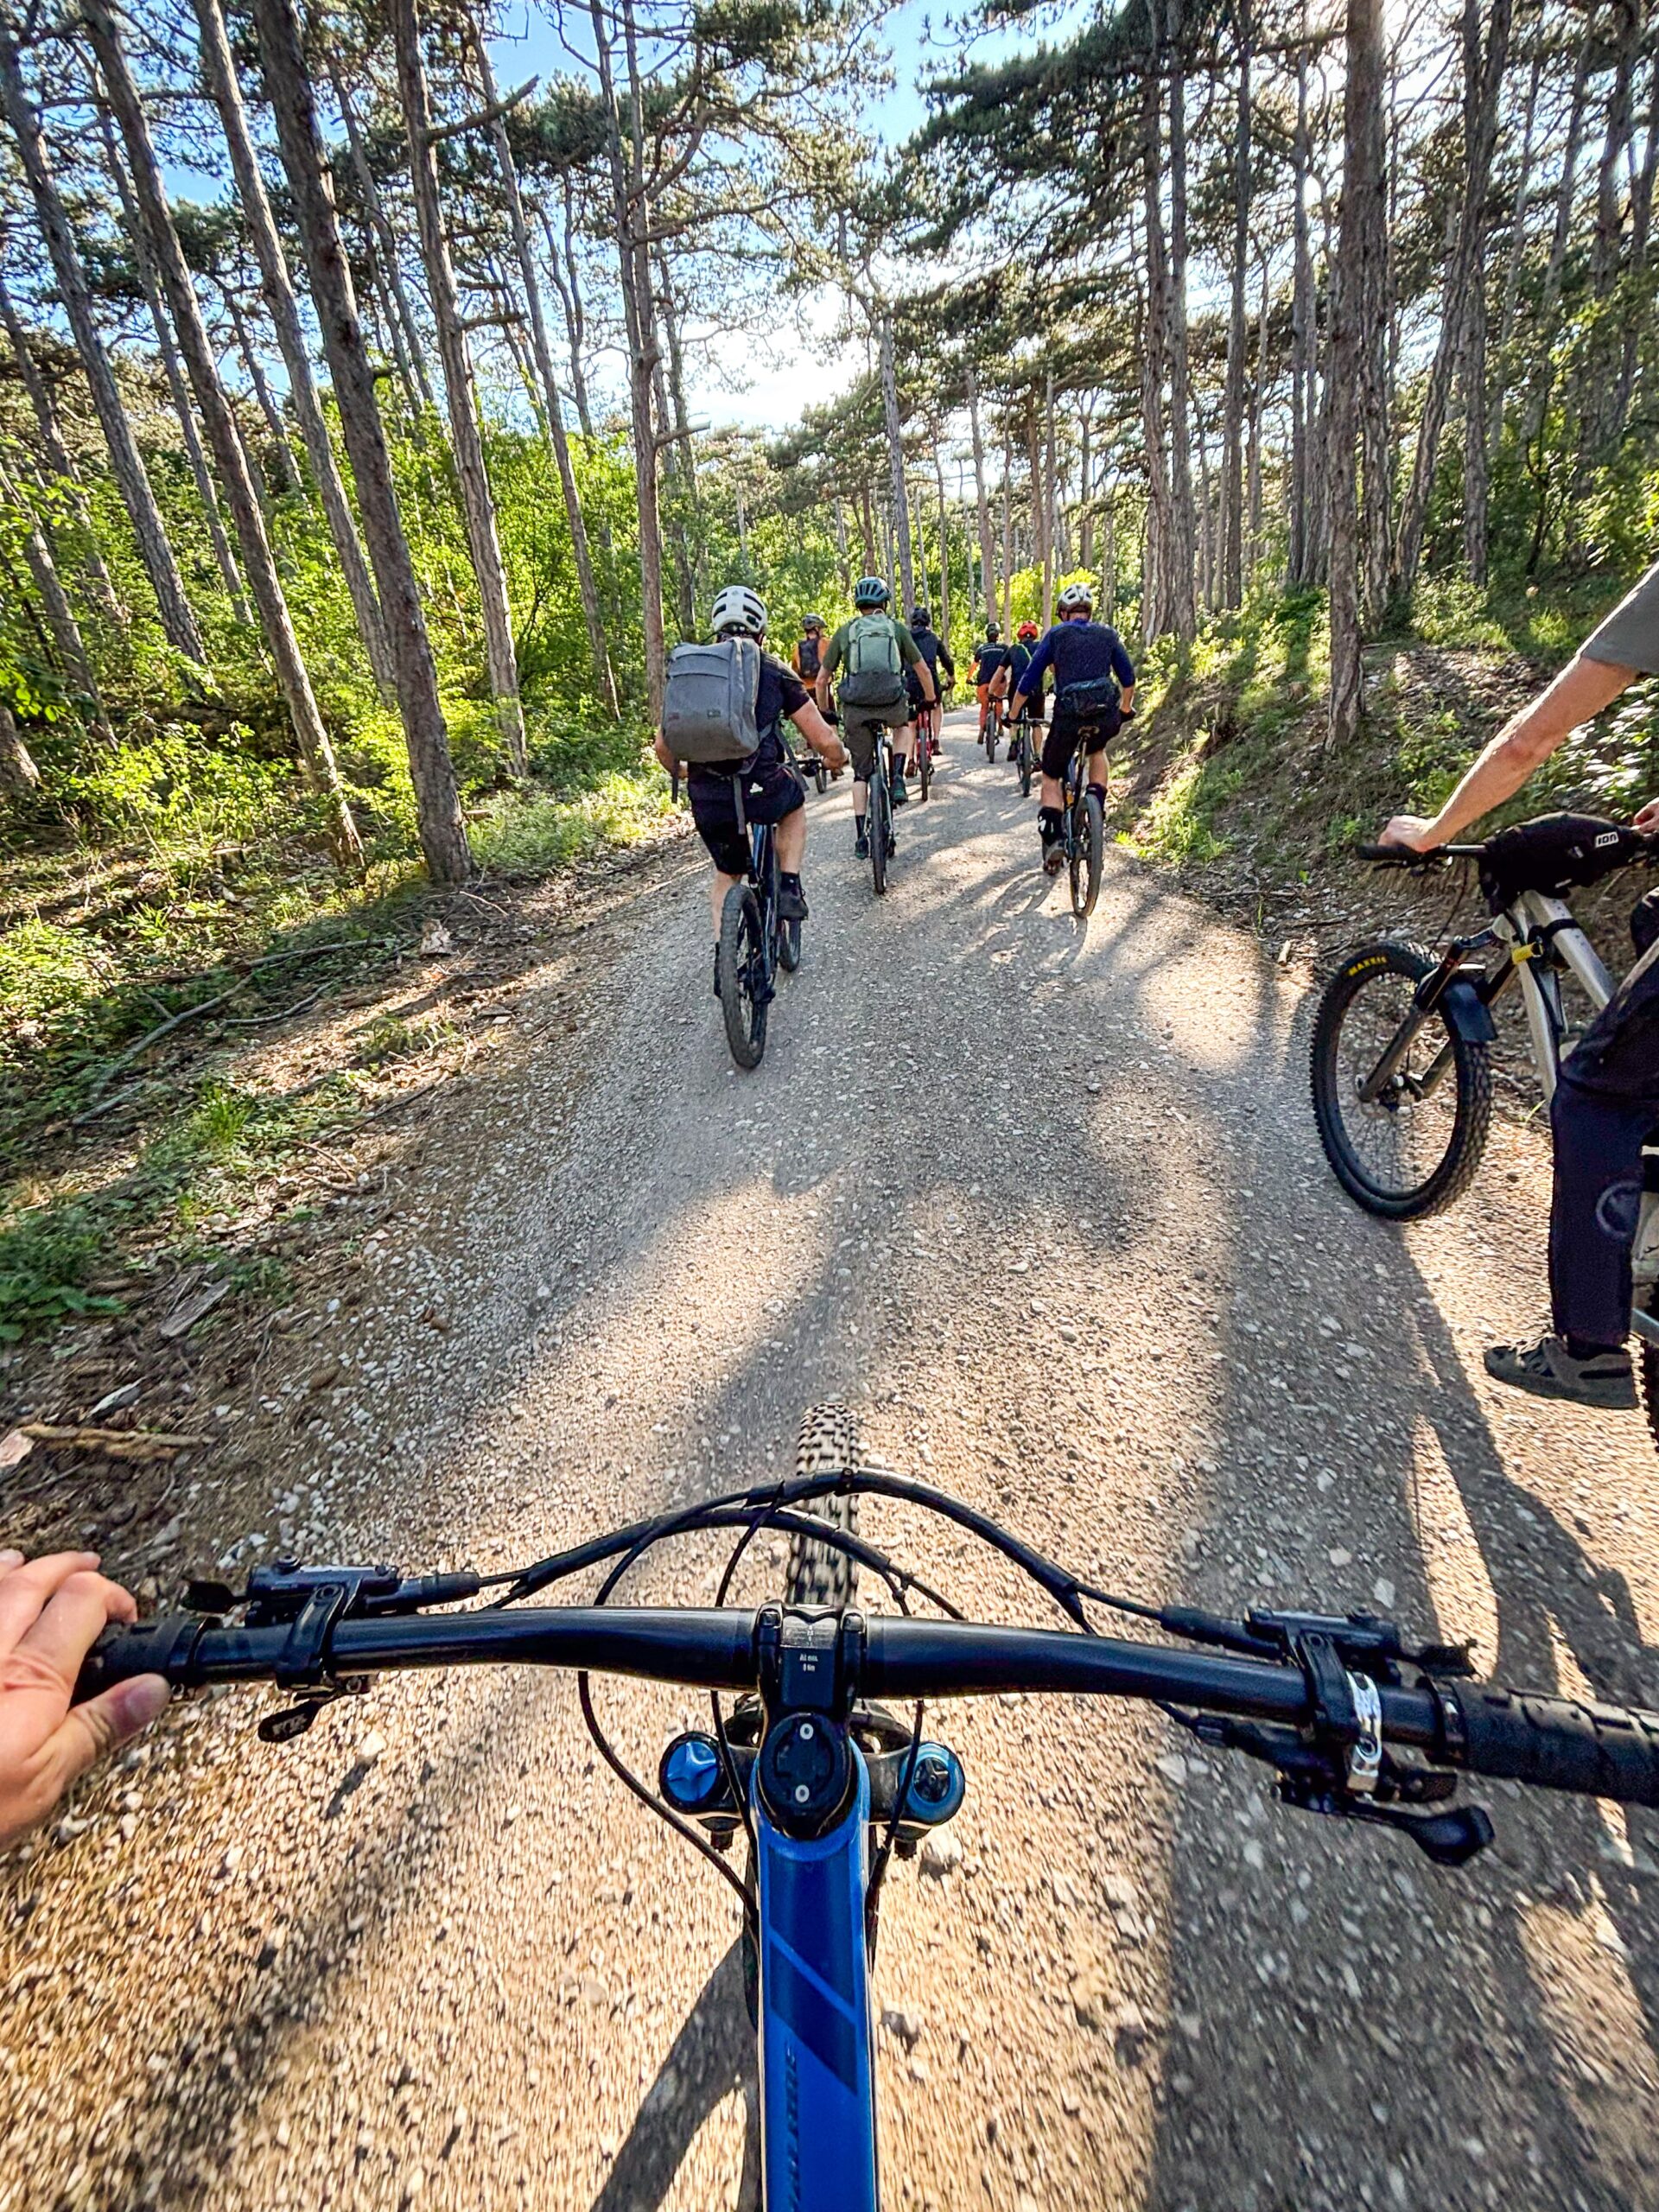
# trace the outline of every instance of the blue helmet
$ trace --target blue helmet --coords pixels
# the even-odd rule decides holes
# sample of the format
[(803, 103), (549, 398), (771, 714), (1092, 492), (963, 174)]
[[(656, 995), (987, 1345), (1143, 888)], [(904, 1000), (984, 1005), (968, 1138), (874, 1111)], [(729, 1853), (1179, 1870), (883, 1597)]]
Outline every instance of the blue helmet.
[(855, 587), (854, 594), (855, 605), (860, 608), (878, 608), (887, 606), (890, 598), (889, 588), (884, 581), (875, 575), (868, 575), (860, 579)]

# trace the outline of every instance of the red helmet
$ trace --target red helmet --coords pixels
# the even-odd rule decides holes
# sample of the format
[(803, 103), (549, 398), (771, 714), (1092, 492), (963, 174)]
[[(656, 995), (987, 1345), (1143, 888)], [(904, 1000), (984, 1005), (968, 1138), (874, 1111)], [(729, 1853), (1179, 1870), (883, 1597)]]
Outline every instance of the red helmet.
[(1018, 626), (1017, 637), (1020, 641), (1029, 641), (1037, 639), (1039, 633), (1038, 625), (1031, 621), (1024, 621)]

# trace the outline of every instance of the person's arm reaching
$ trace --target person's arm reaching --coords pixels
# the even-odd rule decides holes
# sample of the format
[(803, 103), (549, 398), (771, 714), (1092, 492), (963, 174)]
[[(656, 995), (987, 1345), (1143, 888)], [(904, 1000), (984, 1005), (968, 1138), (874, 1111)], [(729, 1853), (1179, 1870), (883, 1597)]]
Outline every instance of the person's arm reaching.
[(1134, 715), (1133, 702), (1136, 681), (1134, 665), (1120, 638), (1114, 632), (1112, 655), (1112, 670), (1120, 687), (1120, 711), (1125, 718)]
[(169, 1687), (160, 1675), (141, 1675), (124, 1681), (78, 1707), (71, 1703), (80, 1667), (98, 1635), (109, 1623), (136, 1620), (137, 1606), (128, 1592), (97, 1573), (97, 1554), (66, 1552), (27, 1561), (16, 1550), (0, 1550), (0, 1850), (8, 1847), (49, 1815), (67, 1787), (93, 1764), (155, 1719), (168, 1702)]
[(823, 719), (817, 705), (809, 698), (790, 717), (811, 749), (821, 756), (833, 774), (839, 775), (846, 765), (848, 757), (844, 747), (834, 730)]
[(1379, 842), (1427, 853), (1456, 838), (1460, 831), (1513, 796), (1550, 755), (1580, 726), (1624, 691), (1639, 671), (1580, 653), (1533, 700), (1494, 736), (1434, 817), (1428, 818), (1403, 815), (1394, 817), (1382, 829)]

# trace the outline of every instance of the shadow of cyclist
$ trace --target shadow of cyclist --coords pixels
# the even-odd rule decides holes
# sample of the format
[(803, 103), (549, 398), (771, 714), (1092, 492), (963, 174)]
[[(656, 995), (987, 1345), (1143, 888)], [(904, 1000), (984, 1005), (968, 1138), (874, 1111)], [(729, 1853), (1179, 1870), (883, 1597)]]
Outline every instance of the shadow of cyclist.
[(746, 2121), (744, 2158), (735, 2212), (755, 2212), (760, 2188), (759, 2132), (753, 2036), (743, 1991), (741, 1938), (728, 1949), (705, 1983), (645, 2096), (590, 2212), (653, 2212), (666, 2199), (696, 2134), (712, 2112), (735, 2089), (742, 2090)]

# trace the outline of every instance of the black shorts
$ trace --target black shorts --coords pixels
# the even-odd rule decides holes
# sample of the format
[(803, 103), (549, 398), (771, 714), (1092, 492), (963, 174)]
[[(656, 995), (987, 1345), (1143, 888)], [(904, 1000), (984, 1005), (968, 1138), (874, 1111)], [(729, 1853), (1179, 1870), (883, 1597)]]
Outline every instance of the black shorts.
[(1120, 718), (1112, 715), (1084, 726), (1057, 705), (1053, 721), (1045, 740), (1041, 755), (1042, 774), (1057, 780), (1064, 779), (1081, 738), (1086, 753), (1091, 760), (1105, 750), (1122, 723)]
[[(715, 866), (721, 874), (740, 878), (747, 875), (752, 857), (748, 839), (739, 821), (736, 776), (693, 770), (688, 779), (688, 796), (696, 826)], [(742, 821), (776, 825), (804, 804), (804, 789), (797, 771), (782, 758), (758, 767), (741, 778)]]

